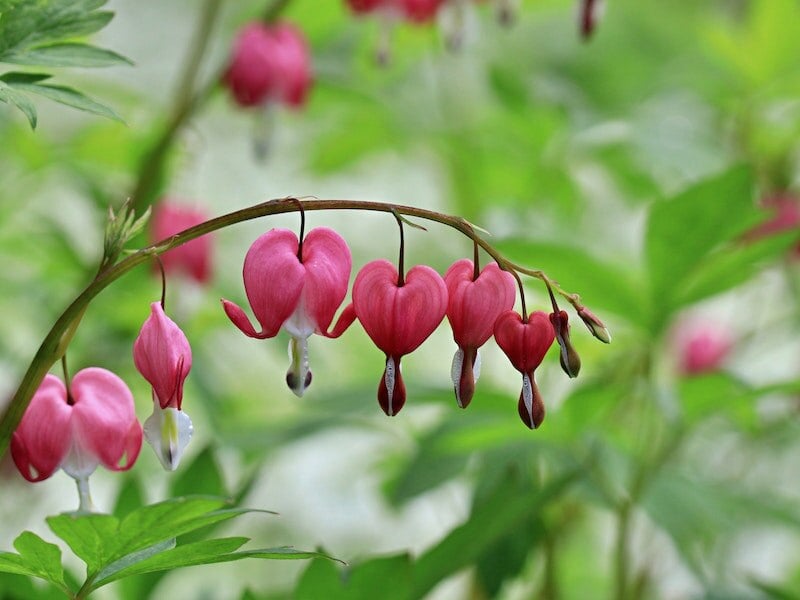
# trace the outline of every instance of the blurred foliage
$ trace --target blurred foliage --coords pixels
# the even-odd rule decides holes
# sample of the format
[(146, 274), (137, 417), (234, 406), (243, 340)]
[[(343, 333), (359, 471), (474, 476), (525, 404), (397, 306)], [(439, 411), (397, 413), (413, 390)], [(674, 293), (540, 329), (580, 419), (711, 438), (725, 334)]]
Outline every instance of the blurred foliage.
[[(213, 87), (165, 152), (165, 176), (155, 185), (165, 195), (189, 195), (217, 214), (285, 193), (363, 197), (427, 206), (460, 215), (492, 232), (488, 239), (513, 261), (546, 271), (610, 326), (611, 346), (596, 345), (574, 315), (572, 340), (583, 359), (583, 373), (574, 383), (560, 374), (553, 350), (537, 373), (549, 416), (537, 432), (520, 424), (515, 409), (519, 377), (490, 341), (484, 352), (484, 371), (468, 411), (458, 411), (449, 382), (449, 355), (455, 349), (443, 324), (441, 333), (404, 361), (410, 402), (388, 423), (374, 402), (382, 358), (360, 331), (349, 331), (341, 340), (311, 339), (313, 383), (306, 397), (296, 400), (283, 387), (286, 340), (246, 341), (231, 330), (216, 300), (241, 297), (241, 258), (251, 239), (270, 222), (218, 234), (217, 271), (210, 289), (193, 290), (185, 282), (170, 282), (177, 319), (194, 345), (194, 365), (184, 406), (197, 425), (194, 460), (187, 462), (167, 485), (146, 456), (124, 481), (114, 513), (120, 518), (148, 501), (197, 493), (263, 502), (286, 513), (285, 525), (267, 525), (260, 533), (323, 546), (348, 566), (313, 559), (303, 571), (272, 577), (272, 570), (255, 581), (227, 575), (230, 598), (796, 598), (800, 584), (800, 489), (797, 484), (800, 266), (797, 228), (755, 240), (745, 234), (772, 216), (764, 200), (779, 193), (800, 199), (800, 5), (795, 0), (649, 2), (610, 0), (593, 39), (582, 43), (575, 24), (573, 0), (525, 0), (512, 28), (496, 25), (490, 2), (469, 6), (465, 42), (459, 54), (446, 51), (437, 28), (399, 26), (392, 37), (392, 63), (379, 69), (373, 58), (381, 31), (374, 19), (356, 19), (338, 1), (290, 0), (283, 13), (309, 35), (317, 80), (309, 104), (302, 113), (273, 113), (270, 155), (261, 163), (249, 152), (264, 115), (241, 114)], [(0, 106), (0, 395), (10, 395), (52, 321), (93, 275), (102, 256), (102, 230), (109, 205), (117, 207), (136, 189), (142, 161), (158, 145), (170, 108), (175, 71), (148, 72), (150, 38), (133, 43), (125, 31), (147, 20), (175, 31), (161, 59), (184, 60), (197, 3), (111, 3), (119, 16), (97, 46), (84, 40), (109, 22), (101, 1), (0, 2), (0, 62), (55, 68), (78, 87), (107, 97), (130, 126), (76, 116), (60, 107), (41, 108), (40, 128), (34, 134), (20, 114)], [(145, 268), (123, 278), (93, 302), (69, 351), (73, 367), (98, 364), (118, 372), (132, 387), (143, 415), (151, 401), (131, 363), (131, 345), (160, 284)], [(676, 329), (689, 317), (727, 329), (736, 343), (720, 369), (691, 377), (677, 369)], [(336, 222), (354, 250), (354, 266), (380, 256), (394, 256), (396, 240), (359, 214)], [(228, 2), (213, 35), (206, 85), (222, 64), (237, 27), (263, 13), (265, 2)], [(408, 245), (416, 261), (430, 262), (440, 273), (472, 248), (453, 233), (431, 228)], [(35, 125), (35, 108), (26, 94), (50, 86), (37, 69), (0, 74), (0, 99), (18, 106)], [(437, 509), (446, 528), (398, 536), (388, 518)], [(173, 576), (148, 575), (117, 584), (120, 598), (157, 597)], [(362, 484), (380, 495), (382, 521), (363, 516), (348, 526), (347, 513), (365, 508), (357, 500)], [(50, 597), (18, 576), (0, 575), (4, 598)], [(73, 15), (58, 27), (39, 28), (29, 15)], [(122, 53), (137, 61), (86, 75), (72, 68), (122, 62)], [(338, 505), (328, 472), (340, 473), (347, 501)], [(34, 492), (18, 479), (2, 482), (18, 499)], [(288, 463), (297, 487), (269, 479)], [(269, 503), (279, 500), (281, 483), (294, 495), (281, 509)], [(532, 305), (545, 299), (544, 290), (529, 284)], [(368, 440), (368, 450), (349, 450), (345, 441)], [(22, 507), (4, 512), (2, 522), (13, 523)], [(310, 443), (318, 463), (300, 460)]]

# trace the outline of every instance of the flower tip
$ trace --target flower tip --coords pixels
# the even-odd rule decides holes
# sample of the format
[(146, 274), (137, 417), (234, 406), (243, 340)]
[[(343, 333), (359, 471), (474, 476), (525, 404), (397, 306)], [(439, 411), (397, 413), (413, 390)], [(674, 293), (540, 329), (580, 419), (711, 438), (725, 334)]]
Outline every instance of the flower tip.
[(533, 430), (539, 427), (543, 421), (545, 416), (545, 407), (538, 388), (534, 380), (527, 374), (523, 376), (523, 384), (518, 403), (518, 412), (521, 419), (526, 426)]
[(312, 373), (310, 370), (306, 371), (304, 379), (301, 386), (301, 380), (297, 373), (296, 373), (290, 369), (286, 374), (286, 384), (297, 397), (302, 397), (306, 389), (310, 386), (312, 379)]
[(393, 357), (388, 357), (384, 373), (378, 388), (378, 400), (379, 404), (386, 415), (392, 417), (397, 415), (404, 405), (406, 400), (406, 389), (400, 372), (399, 363), (399, 358), (396, 362)]
[(600, 319), (596, 316), (588, 309), (582, 306), (578, 311), (578, 315), (586, 325), (593, 336), (602, 342), (608, 344), (611, 342), (611, 335), (609, 331)]

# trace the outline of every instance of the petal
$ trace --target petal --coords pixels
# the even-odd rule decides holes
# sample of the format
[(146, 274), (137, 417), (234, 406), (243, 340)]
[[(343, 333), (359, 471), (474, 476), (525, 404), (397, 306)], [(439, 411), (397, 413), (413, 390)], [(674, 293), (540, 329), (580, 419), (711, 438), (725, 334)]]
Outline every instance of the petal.
[(184, 333), (170, 318), (166, 316), (160, 303), (155, 301), (151, 306), (151, 314), (143, 325), (133, 347), (134, 364), (142, 375), (151, 385), (162, 407), (170, 406), (181, 408), (183, 383), (192, 366), (192, 352), (188, 341)]
[(58, 469), (66, 456), (71, 444), (71, 429), (70, 425), (73, 409), (67, 402), (67, 396), (64, 384), (55, 375), (47, 374), (34, 395), (19, 425), (13, 435), (11, 443), (12, 458), (23, 477), (30, 481), (40, 481), (48, 478)]
[(305, 270), (305, 283), (303, 294), (306, 310), (315, 324), (317, 333), (323, 333), (328, 329), (336, 311), (344, 299), (347, 293), (352, 263), (350, 251), (344, 239), (331, 229), (324, 227), (319, 227), (310, 231), (303, 241), (303, 266)]
[(466, 408), (470, 403), (474, 395), (476, 381), (479, 375), (480, 369), (480, 359), (477, 349), (473, 348), (463, 348), (459, 347), (454, 356), (451, 372), (451, 377), (453, 382), (457, 403), (460, 408)]
[(260, 333), (255, 330), (246, 314), (238, 305), (225, 299), (221, 299), (222, 306), (226, 314), (236, 327), (240, 329), (246, 336), (258, 339), (264, 339), (271, 336), (269, 336), (262, 332)]
[(462, 258), (450, 267), (444, 277), (448, 292), (448, 301), (447, 316), (453, 331), (454, 339), (459, 346), (479, 348), (492, 336), (494, 323), (499, 315), (513, 307), (516, 295), (514, 278), (510, 273), (501, 270), (497, 264), (493, 262), (486, 265), (477, 278), (473, 281), (474, 272), (473, 261)]
[(405, 403), (406, 399), (406, 390), (402, 377), (400, 367), (400, 357), (396, 358), (389, 356), (386, 361), (385, 370), (378, 388), (378, 398), (379, 404), (387, 416), (395, 416), (401, 410)]
[[(72, 382), (72, 393), (75, 400), (72, 424), (73, 433), (79, 444), (97, 458), (107, 469), (118, 470), (130, 468), (135, 461), (141, 446), (142, 431), (135, 414), (132, 394), (125, 383), (112, 372), (99, 368), (87, 368), (77, 373)], [(125, 464), (120, 466), (123, 457), (127, 458)]]
[[(273, 229), (259, 237), (251, 246), (245, 258), (243, 270), (244, 285), (250, 305), (257, 319), (262, 326), (262, 337), (275, 337), (283, 324), (295, 310), (303, 290), (305, 279), (305, 269), (297, 257), (298, 241), (295, 233), (284, 229)], [(235, 324), (247, 333), (241, 323), (231, 317)]]
[(543, 422), (545, 415), (545, 408), (537, 385), (533, 377), (533, 373), (523, 373), (523, 384), (518, 403), (518, 412), (521, 419), (530, 429), (536, 429)]
[(308, 353), (308, 341), (306, 337), (301, 338), (291, 337), (289, 344), (290, 367), (286, 375), (286, 382), (288, 386), (296, 396), (302, 397), (305, 390), (309, 387), (312, 380), (312, 374), (309, 368)]
[(540, 364), (555, 338), (555, 333), (546, 313), (540, 311), (536, 311), (530, 314), (527, 323), (523, 323), (520, 315), (513, 311), (507, 311), (499, 316), (494, 327), (494, 335), (497, 342), (517, 370), (524, 373), (531, 372)]
[(154, 401), (154, 409), (152, 414), (144, 423), (144, 434), (147, 441), (153, 448), (159, 460), (164, 468), (169, 471), (174, 471), (178, 466), (184, 452), (193, 434), (193, 426), (191, 420), (186, 413), (178, 409), (170, 407), (163, 409)]
[(354, 311), (365, 330), (374, 343), (388, 355), (395, 350), (393, 343), (394, 331), (393, 323), (395, 299), (399, 288), (397, 286), (398, 272), (392, 263), (382, 258), (368, 263), (360, 270), (355, 279), (352, 295)]

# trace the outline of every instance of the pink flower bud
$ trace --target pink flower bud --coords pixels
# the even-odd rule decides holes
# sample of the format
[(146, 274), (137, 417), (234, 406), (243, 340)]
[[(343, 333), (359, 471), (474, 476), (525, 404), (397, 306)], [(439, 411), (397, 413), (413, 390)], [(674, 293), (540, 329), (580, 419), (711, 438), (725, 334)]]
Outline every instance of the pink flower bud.
[[(160, 258), (166, 273), (180, 273), (201, 284), (207, 283), (211, 277), (212, 238), (209, 233), (163, 253)], [(153, 242), (160, 241), (191, 227), (198, 225), (206, 221), (208, 217), (203, 211), (178, 204), (170, 199), (164, 199), (154, 207), (151, 224), (151, 237)]]
[(228, 68), (224, 76), (224, 81), (238, 104), (243, 107), (258, 106), (268, 102), (279, 102), (297, 108), (304, 104), (312, 81), (310, 53), (304, 36), (300, 30), (286, 22), (270, 25), (258, 21), (245, 26), (237, 36)]
[[(744, 240), (753, 241), (785, 232), (800, 229), (800, 199), (788, 194), (784, 194), (766, 198), (763, 202), (763, 208), (772, 215), (745, 235)], [(794, 248), (792, 253), (795, 257), (800, 255), (800, 242)]]
[(11, 441), (12, 458), (20, 472), (29, 481), (36, 482), (49, 478), (59, 467), (76, 480), (86, 480), (100, 463), (110, 470), (118, 471), (130, 469), (138, 457), (142, 440), (142, 428), (136, 418), (132, 394), (125, 383), (116, 374), (101, 368), (87, 368), (77, 373), (72, 380), (70, 394), (59, 378), (51, 374), (46, 375), (33, 397)]
[(549, 318), (554, 330), (557, 341), (560, 347), (560, 363), (565, 373), (571, 378), (575, 378), (579, 373), (581, 365), (580, 358), (570, 341), (570, 328), (566, 311), (560, 310), (549, 315)]

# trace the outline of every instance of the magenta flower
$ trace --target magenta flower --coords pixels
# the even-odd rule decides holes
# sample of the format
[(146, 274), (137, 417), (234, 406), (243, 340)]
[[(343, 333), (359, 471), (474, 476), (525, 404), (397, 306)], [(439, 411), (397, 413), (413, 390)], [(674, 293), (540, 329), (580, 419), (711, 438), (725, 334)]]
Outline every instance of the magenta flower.
[(540, 364), (555, 338), (555, 333), (547, 314), (538, 310), (529, 315), (526, 322), (517, 312), (509, 310), (501, 315), (497, 320), (494, 327), (495, 340), (511, 361), (512, 365), (523, 375), (523, 382), (518, 404), (519, 416), (530, 429), (538, 428), (544, 418), (545, 408), (534, 378), (534, 371)]
[(440, 8), (444, 4), (445, 0), (396, 0), (398, 1), (407, 20), (419, 24), (430, 22), (435, 18)]
[(478, 349), (492, 336), (494, 324), (499, 315), (513, 307), (516, 293), (513, 276), (509, 273), (501, 270), (495, 262), (487, 264), (476, 279), (474, 264), (470, 259), (461, 259), (453, 264), (446, 273), (444, 278), (448, 292), (448, 302), (447, 315), (458, 347), (453, 360), (451, 373), (458, 406), (464, 408), (469, 404), (473, 396), (476, 382), (480, 373), (480, 356)]
[(274, 229), (260, 236), (249, 249), (244, 262), (243, 275), (245, 290), (252, 310), (262, 329), (257, 332), (241, 308), (228, 300), (222, 300), (224, 310), (233, 323), (247, 336), (259, 339), (275, 337), (282, 327), (291, 335), (290, 348), (291, 363), (286, 382), (296, 395), (301, 396), (312, 380), (309, 368), (307, 341), (312, 333), (329, 336), (328, 329), (335, 313), (346, 295), (351, 269), (351, 254), (344, 239), (331, 229), (320, 227), (311, 230), (302, 242), (302, 256), (298, 257), (299, 238), (290, 230)]
[(674, 339), (677, 355), (679, 371), (686, 375), (697, 375), (717, 371), (728, 356), (734, 344), (731, 335), (725, 330), (711, 323), (703, 322), (698, 319), (691, 321), (687, 321), (681, 324), (674, 335)]
[(188, 340), (182, 331), (165, 313), (159, 301), (151, 304), (151, 313), (143, 325), (133, 347), (134, 363), (137, 369), (152, 386), (154, 411), (144, 424), (144, 435), (155, 451), (164, 468), (171, 471), (176, 469), (193, 433), (192, 422), (186, 413), (181, 410), (184, 382), (192, 366), (192, 354)]
[(245, 26), (239, 33), (235, 42), (230, 63), (224, 77), (224, 81), (238, 104), (244, 107), (258, 106), (272, 102), (279, 102), (294, 107), (301, 107), (305, 102), (312, 82), (310, 53), (304, 36), (300, 30), (287, 23), (269, 24), (254, 22)]
[[(160, 255), (160, 259), (167, 273), (180, 273), (200, 284), (205, 284), (210, 280), (212, 271), (212, 239), (209, 233), (179, 246)], [(154, 207), (151, 224), (151, 237), (153, 242), (158, 242), (191, 227), (195, 226), (209, 219), (203, 211), (178, 204), (170, 199), (164, 199)]]
[(46, 375), (33, 397), (11, 441), (12, 458), (20, 472), (28, 481), (35, 482), (48, 479), (59, 467), (76, 480), (80, 496), (79, 512), (89, 512), (93, 510), (88, 487), (88, 478), (100, 464), (111, 470), (118, 471), (130, 469), (138, 457), (142, 440), (142, 429), (135, 415), (133, 397), (125, 383), (116, 374), (101, 368), (87, 368), (77, 373), (72, 380), (69, 393), (59, 378), (51, 374)]
[[(397, 270), (391, 262), (380, 259), (366, 264), (357, 275), (352, 292), (353, 302), (346, 312), (352, 311), (376, 346), (386, 354), (386, 365), (378, 390), (379, 404), (388, 416), (394, 416), (400, 411), (406, 401), (406, 392), (400, 369), (400, 361), (403, 356), (415, 350), (435, 329), (443, 319), (447, 308), (447, 287), (439, 274), (428, 266), (418, 265), (409, 270), (403, 282), (399, 280)], [(347, 321), (347, 315), (343, 313), (341, 321)], [(337, 323), (337, 332), (341, 329)]]

